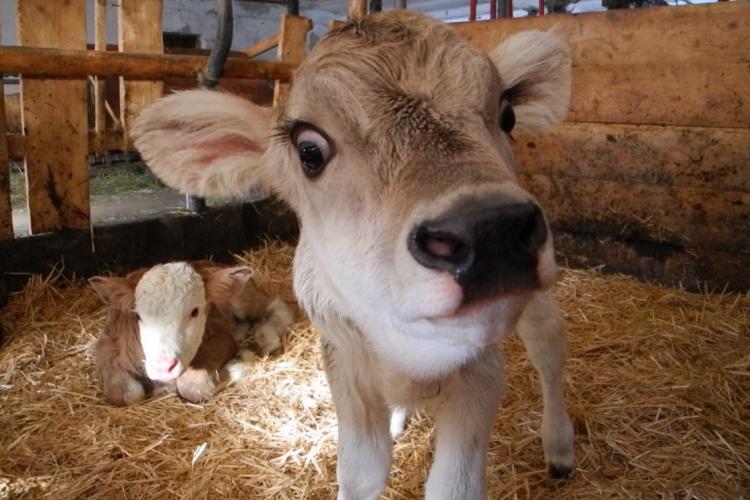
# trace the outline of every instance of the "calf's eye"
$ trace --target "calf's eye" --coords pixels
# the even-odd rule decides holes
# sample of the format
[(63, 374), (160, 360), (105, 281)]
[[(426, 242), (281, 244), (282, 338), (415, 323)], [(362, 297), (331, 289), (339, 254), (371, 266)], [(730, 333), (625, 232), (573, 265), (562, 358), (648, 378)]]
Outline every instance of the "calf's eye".
[(304, 174), (309, 178), (313, 178), (321, 174), (325, 168), (332, 155), (332, 148), (327, 138), (320, 132), (310, 125), (304, 124), (300, 124), (292, 135), (293, 143), (297, 150)]
[(500, 107), (499, 125), (502, 130), (508, 134), (510, 134), (513, 129), (515, 125), (516, 120), (514, 112), (511, 103), (505, 98), (501, 100)]
[(197, 308), (192, 309), (191, 314), (190, 312), (190, 317), (193, 318), (194, 318), (198, 317), (199, 313), (199, 308), (195, 307)]

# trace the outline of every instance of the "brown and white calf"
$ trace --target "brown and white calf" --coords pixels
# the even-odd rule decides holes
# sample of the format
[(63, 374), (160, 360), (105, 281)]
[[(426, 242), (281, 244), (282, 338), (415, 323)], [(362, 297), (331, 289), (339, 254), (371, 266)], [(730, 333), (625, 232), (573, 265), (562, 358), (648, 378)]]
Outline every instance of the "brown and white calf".
[(503, 364), (497, 343), (516, 326), (541, 377), (544, 403), (542, 434), (546, 460), (552, 475), (566, 475), (574, 466), (573, 427), (564, 407), (562, 374), (565, 354), (563, 322), (550, 290), (556, 278), (552, 238), (544, 215), (535, 198), (517, 184), (511, 129), (542, 130), (565, 118), (570, 92), (570, 59), (565, 45), (551, 34), (528, 32), (509, 37), (488, 56), (476, 50), (450, 28), (419, 13), (398, 10), (374, 14), (328, 33), (297, 69), (287, 102), (277, 110), (263, 108), (228, 94), (193, 90), (168, 96), (145, 111), (136, 123), (134, 142), (153, 171), (168, 184), (183, 191), (207, 196), (243, 193), (260, 183), (288, 202), (300, 218), (301, 236), (294, 262), (294, 286), (300, 302), (321, 334), (323, 356), (338, 418), (338, 479), (340, 499), (376, 499), (386, 486), (391, 458), (390, 413), (403, 420), (404, 411), (424, 406), (433, 412), (437, 428), (435, 458), (425, 487), (427, 499), (477, 499), (486, 496), (486, 452), (503, 385)]
[(280, 347), (280, 335), (293, 318), (281, 299), (271, 301), (255, 287), (250, 277), (252, 272), (246, 267), (230, 267), (202, 261), (198, 262), (173, 262), (135, 271), (124, 277), (95, 277), (90, 280), (92, 286), (109, 304), (107, 323), (96, 347), (96, 370), (102, 380), (106, 399), (114, 404), (123, 405), (135, 403), (156, 392), (175, 391), (190, 402), (206, 401), (228, 383), (240, 378), (252, 356), (248, 351), (240, 351), (236, 338), (237, 328), (236, 318), (265, 320), (256, 333), (256, 341), (265, 353)]

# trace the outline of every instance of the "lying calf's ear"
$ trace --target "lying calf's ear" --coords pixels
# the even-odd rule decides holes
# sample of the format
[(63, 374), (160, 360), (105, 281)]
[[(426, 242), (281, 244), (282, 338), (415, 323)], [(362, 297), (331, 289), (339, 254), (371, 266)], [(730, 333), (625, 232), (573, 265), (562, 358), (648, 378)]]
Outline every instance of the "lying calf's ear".
[(571, 89), (571, 61), (567, 45), (558, 37), (549, 33), (534, 31), (525, 31), (509, 37), (493, 50), (490, 56), (505, 86), (503, 97), (509, 101), (515, 113), (515, 123), (518, 129), (526, 131), (545, 131), (564, 119), (568, 111)]
[(183, 192), (203, 196), (240, 196), (246, 194), (251, 187), (262, 184), (261, 158), (265, 152), (270, 131), (272, 112), (271, 108), (260, 107), (240, 97), (217, 91), (193, 90), (175, 93), (160, 100), (145, 109), (136, 120), (132, 132), (135, 145), (150, 168), (166, 185)]
[(234, 297), (242, 291), (245, 286), (251, 279), (253, 272), (249, 267), (243, 266), (234, 266), (236, 267), (218, 268), (220, 267), (206, 269), (203, 275), (206, 287), (207, 302), (231, 302)]
[(135, 299), (134, 295), (135, 285), (129, 277), (110, 277), (96, 276), (89, 279), (89, 283), (101, 298), (116, 308), (126, 311), (132, 310), (135, 306)]

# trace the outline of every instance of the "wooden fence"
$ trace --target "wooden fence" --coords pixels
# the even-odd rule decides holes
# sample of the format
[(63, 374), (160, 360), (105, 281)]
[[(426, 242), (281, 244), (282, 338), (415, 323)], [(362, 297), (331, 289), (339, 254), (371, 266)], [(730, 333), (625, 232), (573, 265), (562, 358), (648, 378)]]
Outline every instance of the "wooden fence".
[(477, 47), (488, 52), (510, 33), (531, 29), (553, 30), (569, 41), (573, 59), (573, 94), (568, 120), (548, 136), (517, 137), (516, 147), (523, 183), (541, 200), (556, 227), (560, 254), (575, 265), (599, 265), (644, 277), (691, 286), (698, 280), (745, 290), (750, 289), (750, 2), (724, 2), (710, 5), (638, 9), (571, 16), (561, 15), (460, 24), (455, 27)]
[[(27, 199), (31, 233), (35, 234), (66, 229), (84, 229), (90, 226), (89, 172), (87, 158), (90, 153), (110, 149), (131, 149), (128, 133), (137, 114), (164, 93), (164, 80), (168, 78), (195, 79), (207, 60), (205, 55), (165, 54), (162, 39), (163, 0), (120, 0), (117, 7), (118, 23), (118, 52), (106, 51), (106, 0), (95, 0), (93, 15), (96, 41), (92, 50), (87, 49), (86, 30), (86, 0), (17, 0), (18, 47), (0, 47), (0, 74), (21, 74), (20, 108), (22, 133), (7, 130), (4, 100), (0, 98), (0, 240), (13, 238), (8, 165), (10, 159), (22, 159), (25, 163)], [(304, 55), (306, 35), (311, 27), (309, 19), (295, 16), (281, 16), (280, 32), (266, 48), (279, 45), (279, 61), (254, 61), (245, 55), (233, 53), (227, 61), (224, 74), (229, 80), (266, 79), (288, 81), (294, 68)], [(109, 107), (119, 109), (116, 128), (108, 117), (104, 77), (119, 76), (119, 105)], [(276, 103), (284, 97), (285, 85), (277, 84)], [(94, 119), (89, 128), (88, 109), (93, 109)], [(90, 80), (94, 90), (91, 100), (88, 90)]]
[[(724, 2), (710, 5), (615, 11), (575, 16), (558, 15), (468, 23), (453, 26), (475, 46), (488, 52), (512, 32), (530, 29), (554, 30), (569, 41), (573, 58), (573, 94), (569, 119), (548, 136), (517, 136), (521, 180), (544, 204), (555, 228), (559, 252), (571, 265), (598, 265), (652, 279), (691, 286), (699, 279), (741, 290), (750, 287), (750, 2)], [(104, 52), (103, 0), (97, 0), (95, 50), (86, 50), (84, 15), (85, 0), (69, 0), (64, 10), (48, 0), (19, 0), (18, 20), (20, 48), (0, 47), (0, 73), (22, 73), (23, 135), (0, 132), (0, 164), (6, 165), (9, 157), (24, 157), (28, 174), (28, 201), (33, 233), (69, 228), (86, 228), (90, 225), (86, 154), (113, 145), (126, 148), (126, 135), (107, 128), (101, 84), (96, 83), (96, 117), (93, 130), (88, 129), (86, 76), (121, 75), (120, 119), (126, 132), (136, 113), (163, 93), (159, 80), (169, 77), (193, 77), (205, 61), (205, 56), (164, 54), (161, 42), (161, 0), (120, 0), (119, 53)], [(226, 77), (277, 79), (274, 102), (283, 99), (292, 70), (304, 56), (304, 40), (311, 23), (305, 18), (284, 16), (277, 35), (246, 49), (252, 55), (278, 45), (279, 62), (257, 62), (240, 53), (230, 57), (225, 68)], [(0, 168), (0, 238), (12, 238), (7, 168)], [(366, 1), (348, 0), (350, 12), (363, 11)], [(5, 123), (0, 99), (0, 129)], [(52, 74), (66, 79), (43, 79)]]

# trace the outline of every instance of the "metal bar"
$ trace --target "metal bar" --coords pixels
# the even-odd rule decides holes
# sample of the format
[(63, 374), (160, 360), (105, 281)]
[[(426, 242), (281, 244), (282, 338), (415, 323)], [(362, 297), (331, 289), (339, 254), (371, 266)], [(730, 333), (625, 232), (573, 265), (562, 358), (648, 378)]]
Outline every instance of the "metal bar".
[(476, 21), (477, 1), (478, 0), (470, 0), (470, 2), (469, 21)]
[(370, 0), (370, 4), (369, 11), (372, 12), (378, 12), (382, 11), (382, 0)]
[(496, 7), (497, 7), (496, 0), (490, 0), (490, 14), (489, 12), (490, 19), (495, 19), (497, 18)]
[(301, 15), (300, 14), (299, 0), (287, 0), (287, 14), (297, 16)]
[(513, 0), (507, 0), (507, 8), (506, 14), (508, 18), (513, 18)]
[(545, 14), (545, 0), (539, 0), (539, 10), (538, 15), (540, 16), (544, 16)]

